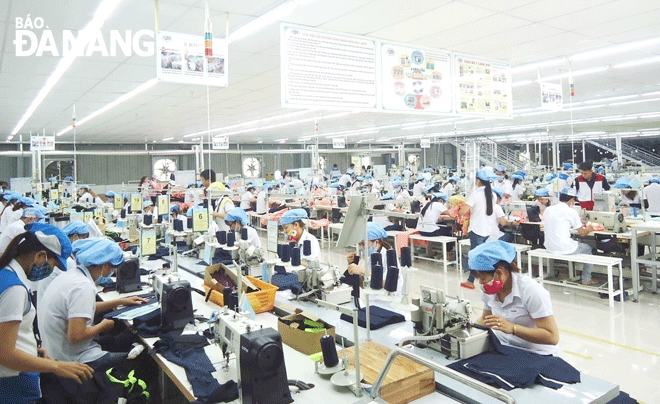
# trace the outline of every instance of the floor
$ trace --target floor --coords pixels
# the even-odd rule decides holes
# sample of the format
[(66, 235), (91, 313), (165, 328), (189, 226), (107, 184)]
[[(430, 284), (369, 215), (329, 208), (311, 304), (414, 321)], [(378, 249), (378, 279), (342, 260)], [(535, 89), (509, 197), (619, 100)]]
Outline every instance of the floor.
[[(615, 301), (615, 307), (610, 308), (607, 299), (598, 298), (598, 294), (555, 286), (546, 285), (552, 297), (554, 312), (560, 331), (560, 347), (563, 358), (582, 372), (619, 384), (621, 389), (642, 403), (660, 403), (660, 386), (657, 382), (660, 371), (660, 296), (647, 291), (641, 292), (639, 302), (626, 301), (622, 304)], [(411, 274), (411, 295), (418, 293), (421, 284), (445, 290), (446, 294), (467, 299), (473, 303), (475, 319), (481, 311), (480, 289), (470, 290), (460, 287), (460, 282), (466, 278), (452, 267), (444, 274), (441, 266), (429, 261), (416, 260), (413, 266), (419, 270)], [(323, 260), (341, 268), (346, 268), (346, 255), (351, 249), (332, 247), (323, 247)]]

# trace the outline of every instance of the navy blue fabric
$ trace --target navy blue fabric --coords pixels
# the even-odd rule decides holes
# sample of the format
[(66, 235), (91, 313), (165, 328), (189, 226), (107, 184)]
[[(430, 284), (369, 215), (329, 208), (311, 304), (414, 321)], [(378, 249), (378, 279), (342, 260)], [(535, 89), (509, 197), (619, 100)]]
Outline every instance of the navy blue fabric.
[[(103, 314), (105, 315), (102, 316), (106, 319), (110, 319), (114, 318), (123, 313), (137, 308), (136, 306), (127, 306), (123, 308)], [(157, 298), (151, 294), (150, 295), (149, 300), (145, 303), (143, 303), (143, 305), (147, 305), (152, 304), (157, 302)]]
[(271, 283), (276, 286), (281, 290), (290, 289), (294, 293), (299, 293), (303, 285), (299, 282), (298, 275), (293, 273), (274, 273), (271, 278)]
[(215, 368), (206, 354), (203, 347), (209, 344), (206, 338), (198, 335), (188, 335), (184, 336), (174, 333), (169, 333), (161, 337), (160, 341), (156, 342), (153, 346), (168, 360), (185, 368), (187, 378), (193, 387), (193, 393), (199, 402), (228, 402), (238, 398), (238, 386), (234, 381), (230, 381), (223, 385), (218, 382), (212, 374)]
[(630, 397), (629, 394), (621, 391), (619, 395), (620, 396), (618, 396), (612, 400), (611, 400), (606, 404), (636, 404), (639, 402), (638, 401)]
[(39, 399), (41, 395), (39, 374), (37, 373), (22, 372), (17, 376), (0, 378), (0, 403), (24, 404), (33, 403)]
[[(370, 330), (376, 330), (388, 325), (404, 322), (406, 318), (402, 315), (377, 306), (370, 306)], [(361, 308), (358, 312), (358, 325), (361, 327), (366, 328), (366, 308)], [(340, 318), (345, 321), (352, 323), (353, 321), (353, 317), (343, 313)]]
[(535, 383), (558, 390), (563, 385), (555, 382), (568, 383), (580, 383), (580, 375), (579, 371), (559, 357), (541, 355), (514, 347), (502, 345), (496, 335), (489, 329), (490, 339), (490, 350), (474, 357), (452, 363), (448, 367), (482, 382), (502, 388), (508, 391), (515, 388), (528, 387)]

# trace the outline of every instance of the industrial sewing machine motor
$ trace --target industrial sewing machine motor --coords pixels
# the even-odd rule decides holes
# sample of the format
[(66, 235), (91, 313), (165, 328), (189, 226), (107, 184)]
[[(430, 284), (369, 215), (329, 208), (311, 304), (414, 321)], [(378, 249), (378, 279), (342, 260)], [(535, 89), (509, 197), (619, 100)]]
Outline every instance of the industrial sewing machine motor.
[(463, 359), (474, 356), (487, 350), (489, 342), (488, 331), (479, 328), (473, 327), (470, 318), (471, 307), (469, 302), (458, 298), (445, 296), (443, 291), (422, 285), (421, 290), (422, 294), (417, 311), (412, 312), (412, 320), (414, 324), (414, 331), (416, 338), (412, 338), (418, 345), (431, 348), (445, 354), (449, 357)]
[(229, 367), (229, 358), (232, 353), (236, 356), (238, 366), (237, 373), (241, 404), (288, 404), (293, 402), (289, 389), (283, 351), (281, 335), (275, 329), (267, 328), (233, 311), (226, 308), (219, 313), (214, 313), (211, 321), (215, 337), (213, 342), (221, 347), (227, 362), (225, 368)]

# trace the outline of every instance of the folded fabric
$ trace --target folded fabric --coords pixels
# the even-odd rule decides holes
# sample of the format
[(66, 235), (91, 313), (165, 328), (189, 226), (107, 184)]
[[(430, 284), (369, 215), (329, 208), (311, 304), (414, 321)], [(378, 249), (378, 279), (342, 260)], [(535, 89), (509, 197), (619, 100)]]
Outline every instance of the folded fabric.
[[(370, 306), (370, 330), (377, 330), (385, 326), (398, 323), (405, 322), (405, 316), (377, 306)], [(358, 325), (363, 328), (366, 328), (366, 308), (358, 309)], [(343, 313), (340, 318), (344, 321), (352, 323), (353, 321), (353, 317)]]
[(291, 290), (294, 294), (298, 294), (302, 288), (302, 284), (299, 282), (298, 275), (293, 273), (274, 273), (271, 277), (270, 283), (277, 287), (281, 290)]
[(502, 388), (508, 391), (515, 388), (528, 387), (536, 383), (555, 389), (561, 388), (564, 383), (580, 383), (580, 375), (579, 371), (559, 357), (541, 355), (515, 347), (503, 345), (491, 330), (489, 330), (490, 350), (474, 357), (452, 363), (448, 367), (482, 382)]

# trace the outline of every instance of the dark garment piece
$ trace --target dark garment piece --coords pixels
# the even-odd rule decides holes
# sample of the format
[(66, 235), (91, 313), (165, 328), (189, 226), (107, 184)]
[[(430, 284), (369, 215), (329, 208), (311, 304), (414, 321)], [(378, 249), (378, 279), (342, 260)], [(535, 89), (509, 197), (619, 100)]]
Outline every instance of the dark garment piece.
[(230, 381), (223, 385), (218, 382), (212, 374), (215, 368), (204, 351), (203, 347), (209, 344), (205, 337), (197, 335), (181, 335), (177, 333), (169, 333), (164, 335), (154, 345), (154, 350), (164, 356), (168, 360), (185, 368), (187, 378), (193, 387), (193, 393), (199, 402), (227, 402), (238, 398), (238, 386), (234, 381)]
[(155, 337), (159, 336), (165, 332), (161, 327), (161, 309), (157, 309), (152, 312), (139, 317), (136, 317), (133, 321), (133, 328), (137, 331), (140, 336), (149, 338), (150, 337)]
[(293, 293), (298, 294), (302, 288), (302, 284), (299, 282), (298, 275), (293, 273), (274, 273), (271, 278), (271, 283), (276, 286), (281, 290), (290, 289)]
[(576, 369), (559, 357), (541, 355), (514, 347), (502, 345), (493, 332), (489, 329), (490, 339), (490, 350), (474, 357), (452, 363), (448, 367), (482, 382), (502, 388), (508, 391), (515, 388), (528, 387), (535, 383), (555, 389), (561, 388), (563, 383), (580, 383), (580, 373)]
[[(400, 323), (405, 321), (405, 317), (398, 313), (393, 312), (377, 306), (370, 306), (370, 330), (377, 330), (385, 326), (393, 324)], [(366, 308), (363, 308), (358, 311), (358, 325), (361, 327), (366, 328)], [(353, 321), (353, 317), (343, 313), (340, 318), (344, 321), (352, 323)]]
[(390, 231), (403, 231), (406, 229), (400, 224), (394, 224), (392, 225), (391, 225), (384, 227), (385, 232)]
[(127, 352), (122, 353), (120, 352), (108, 352), (100, 358), (99, 358), (91, 362), (86, 363), (95, 371), (104, 371), (108, 369), (113, 367), (120, 366), (123, 362), (127, 360)]
[(620, 391), (620, 395), (615, 398), (609, 401), (607, 404), (636, 404), (639, 402), (638, 401), (630, 397), (629, 394), (622, 391)]
[(148, 260), (155, 260), (170, 256), (170, 251), (169, 246), (164, 245), (160, 245), (157, 249), (156, 253), (148, 257)]
[[(106, 313), (102, 316), (107, 319), (109, 318), (113, 318), (127, 311), (129, 311), (137, 308), (141, 306), (127, 306), (127, 307)], [(144, 305), (148, 305), (157, 302), (157, 298), (152, 294), (148, 294), (151, 296), (145, 298), (149, 298), (149, 300), (145, 303), (142, 304)]]
[(104, 371), (95, 371), (92, 378), (80, 384), (72, 379), (61, 378), (51, 373), (44, 373), (41, 377), (41, 382), (42, 398), (40, 402), (46, 404), (112, 404), (117, 403), (119, 396), (121, 398), (122, 388), (109, 382)]

